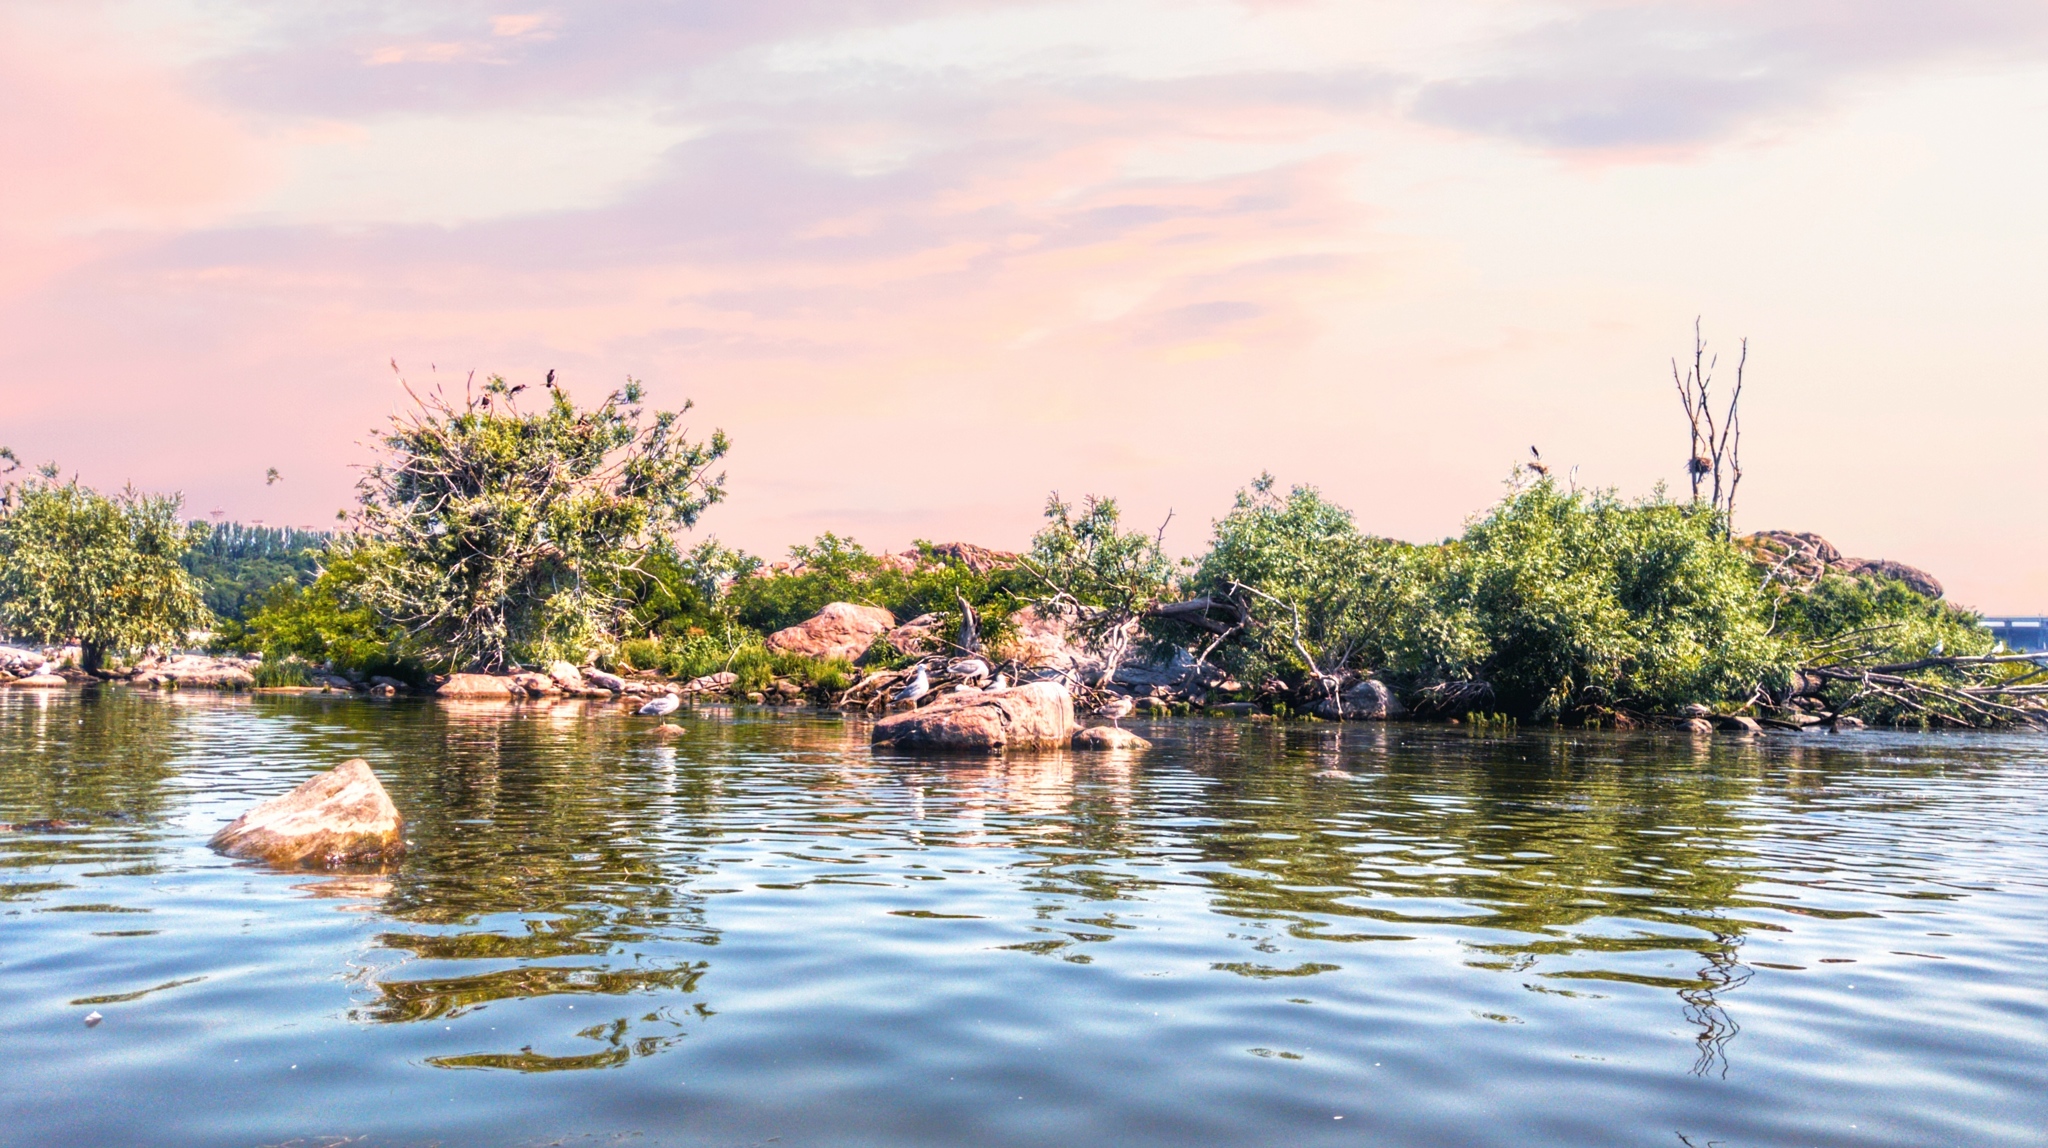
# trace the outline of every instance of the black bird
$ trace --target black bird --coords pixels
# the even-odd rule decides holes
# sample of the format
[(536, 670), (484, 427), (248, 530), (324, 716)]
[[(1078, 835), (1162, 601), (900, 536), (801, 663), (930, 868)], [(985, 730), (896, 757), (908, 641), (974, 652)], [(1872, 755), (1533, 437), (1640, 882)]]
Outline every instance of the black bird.
[(546, 375), (545, 384), (548, 388), (552, 389), (556, 387), (555, 379), (556, 373), (554, 369), (550, 369)]

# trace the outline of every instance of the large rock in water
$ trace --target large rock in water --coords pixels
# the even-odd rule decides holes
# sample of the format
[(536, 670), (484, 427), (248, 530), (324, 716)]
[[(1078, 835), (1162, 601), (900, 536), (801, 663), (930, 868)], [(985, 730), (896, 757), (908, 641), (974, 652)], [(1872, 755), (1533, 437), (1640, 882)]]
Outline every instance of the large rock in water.
[(770, 650), (796, 653), (815, 658), (839, 658), (851, 661), (865, 653), (876, 637), (895, 627), (895, 617), (883, 608), (836, 601), (827, 605), (819, 614), (799, 624), (770, 634), (765, 643)]
[(1151, 748), (1151, 743), (1132, 731), (1113, 726), (1095, 726), (1079, 730), (1072, 736), (1072, 746), (1077, 749), (1114, 750), (1141, 750)]
[(453, 698), (482, 699), (510, 699), (514, 696), (513, 683), (507, 678), (483, 674), (458, 673), (453, 675), (435, 691), (439, 696)]
[(252, 858), (282, 866), (362, 864), (395, 859), (404, 852), (403, 818), (364, 759), (353, 759), (327, 772), (318, 774), (289, 793), (257, 805), (216, 834), (208, 844), (232, 856)]
[(1324, 699), (1313, 708), (1315, 716), (1332, 720), (1384, 720), (1406, 714), (1406, 709), (1383, 683), (1375, 679), (1367, 679), (1350, 685), (1337, 699)]
[(1009, 749), (1065, 747), (1076, 730), (1072, 700), (1064, 686), (1043, 681), (992, 693), (949, 694), (927, 707), (884, 718), (873, 727), (872, 745), (910, 751), (996, 753)]
[(70, 684), (68, 680), (56, 674), (43, 674), (23, 677), (7, 683), (10, 688), (64, 688)]

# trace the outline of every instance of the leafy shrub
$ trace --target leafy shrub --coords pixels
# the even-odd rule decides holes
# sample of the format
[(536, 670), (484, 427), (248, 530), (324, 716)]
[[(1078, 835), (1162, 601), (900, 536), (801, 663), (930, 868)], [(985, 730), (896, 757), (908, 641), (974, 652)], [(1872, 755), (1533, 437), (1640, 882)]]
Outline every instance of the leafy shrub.
[(312, 681), (311, 674), (313, 667), (295, 655), (276, 659), (265, 658), (251, 672), (256, 688), (299, 687), (310, 685)]

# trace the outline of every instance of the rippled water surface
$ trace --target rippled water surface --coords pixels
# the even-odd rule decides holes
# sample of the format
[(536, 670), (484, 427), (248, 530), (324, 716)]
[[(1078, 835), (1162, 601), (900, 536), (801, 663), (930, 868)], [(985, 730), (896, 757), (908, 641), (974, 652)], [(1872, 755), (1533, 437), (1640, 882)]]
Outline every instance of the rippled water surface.
[[(2021, 736), (1788, 735), (1752, 742), (1550, 732), (1479, 738), (1456, 730), (1181, 720), (1134, 724), (1157, 744), (1151, 753), (944, 761), (872, 755), (859, 722), (795, 711), (685, 712), (686, 735), (662, 745), (639, 718), (589, 710), (139, 694), (0, 695), (0, 821), (79, 824), (0, 833), (0, 1143), (7, 1145), (1007, 1145), (2043, 1145), (2048, 1137), (2048, 740)], [(389, 874), (285, 874), (213, 855), (206, 837), (248, 805), (353, 755), (368, 758), (409, 820), (410, 856)]]

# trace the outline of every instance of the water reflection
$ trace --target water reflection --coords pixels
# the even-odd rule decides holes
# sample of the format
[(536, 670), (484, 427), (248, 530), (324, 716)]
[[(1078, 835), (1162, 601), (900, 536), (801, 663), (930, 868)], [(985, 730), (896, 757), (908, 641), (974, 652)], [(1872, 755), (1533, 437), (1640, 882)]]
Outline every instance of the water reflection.
[[(2001, 757), (1963, 741), (1889, 756), (1883, 785), (1842, 785), (1864, 762), (1825, 739), (1744, 741), (1534, 732), (1499, 738), (1376, 726), (1182, 722), (1137, 723), (1159, 748), (1147, 756), (1070, 754), (947, 762), (870, 755), (863, 725), (823, 714), (684, 712), (682, 738), (657, 743), (647, 723), (604, 703), (368, 705), (293, 699), (155, 698), (112, 690), (0, 704), (0, 821), (72, 820), (79, 828), (0, 834), (0, 910), (84, 914), (150, 912), (148, 879), (184, 867), (208, 823), (345, 756), (369, 757), (409, 819), (410, 854), (391, 872), (289, 878), (297, 897), (376, 922), (348, 959), (355, 1025), (404, 1026), (493, 1017), (466, 1051), (421, 1057), (435, 1068), (558, 1072), (617, 1067), (670, 1050), (716, 1015), (726, 929), (744, 914), (782, 913), (792, 948), (808, 943), (806, 906), (862, 906), (909, 929), (991, 929), (983, 950), (1089, 966), (1141, 934), (1155, 946), (1161, 905), (1192, 892), (1207, 906), (1204, 943), (1237, 950), (1201, 967), (1250, 986), (1309, 986), (1369, 967), (1382, 947), (1450, 938), (1464, 964), (1550, 1000), (1594, 1002), (1633, 986), (1668, 994), (1669, 1016), (1694, 1032), (1692, 1074), (1725, 1079), (1738, 1046), (1741, 992), (1757, 972), (1742, 953), (1755, 934), (1874, 916), (1845, 893), (1932, 900), (1963, 895), (1931, 878), (1914, 846), (1870, 840), (1868, 824), (1806, 815), (1848, 803), (1894, 827), (1940, 797), (1912, 779), (2002, 769)], [(71, 1001), (124, 1004), (200, 982), (197, 975)], [(1480, 1019), (1519, 1024), (1516, 1012), (1484, 1007)], [(153, 930), (103, 930), (93, 938), (146, 938)]]

